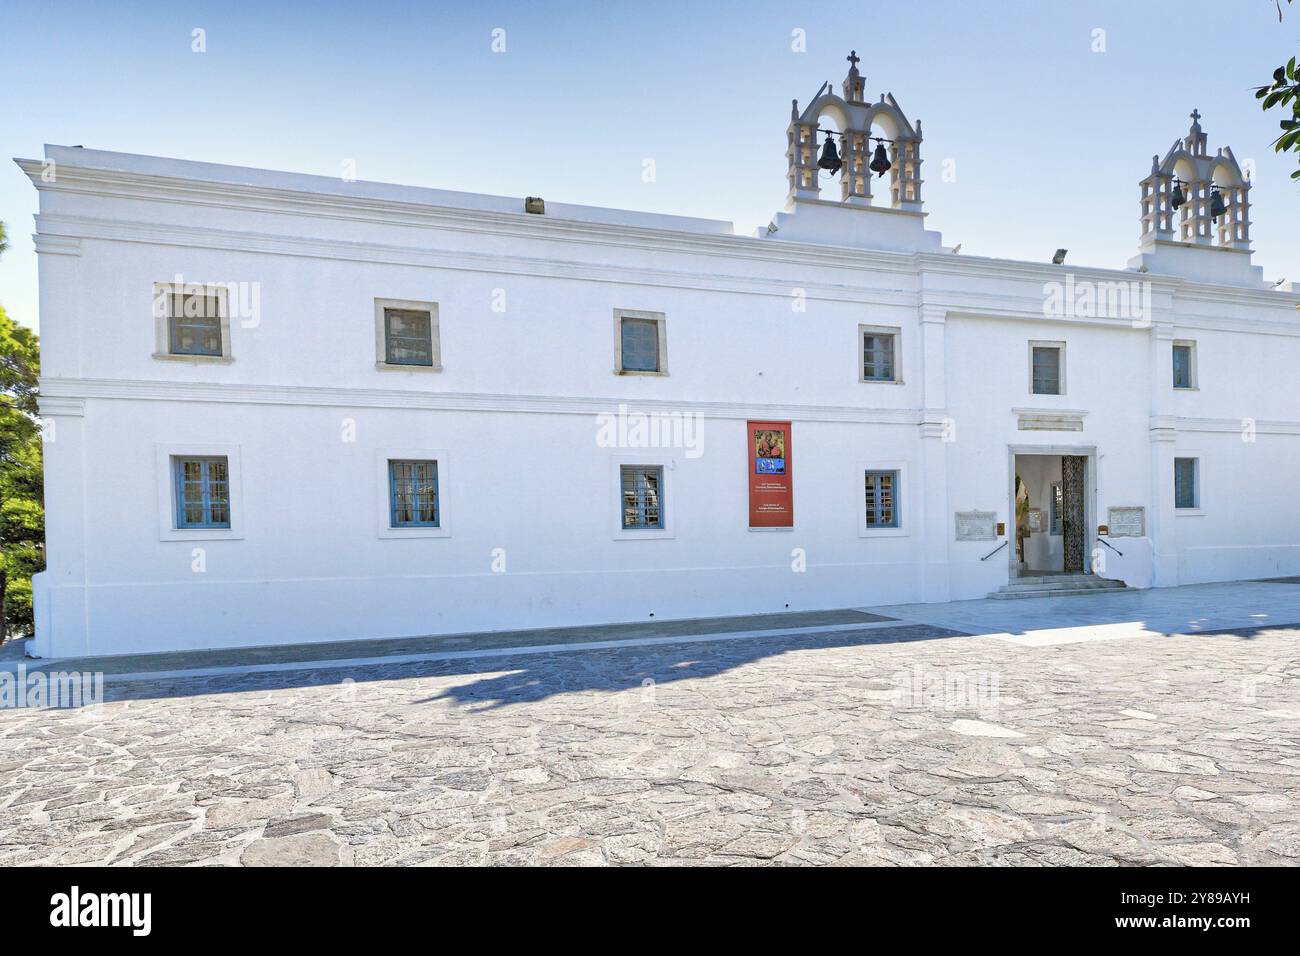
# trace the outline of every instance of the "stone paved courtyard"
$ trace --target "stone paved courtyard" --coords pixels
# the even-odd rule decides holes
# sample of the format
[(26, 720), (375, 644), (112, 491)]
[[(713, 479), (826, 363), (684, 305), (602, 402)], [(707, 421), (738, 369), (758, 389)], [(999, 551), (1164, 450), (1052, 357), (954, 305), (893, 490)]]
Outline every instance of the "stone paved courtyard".
[[(1231, 632), (1161, 635), (1135, 628), (1130, 636), (1029, 646), (985, 633), (962, 637), (934, 623), (904, 623), (764, 637), (356, 667), (108, 682), (106, 704), (76, 711), (0, 710), (0, 863), (5, 864), (823, 864), (1297, 864), (1300, 854), (1300, 627), (1268, 624)], [(1278, 585), (1277, 597), (1296, 598), (1300, 585)]]

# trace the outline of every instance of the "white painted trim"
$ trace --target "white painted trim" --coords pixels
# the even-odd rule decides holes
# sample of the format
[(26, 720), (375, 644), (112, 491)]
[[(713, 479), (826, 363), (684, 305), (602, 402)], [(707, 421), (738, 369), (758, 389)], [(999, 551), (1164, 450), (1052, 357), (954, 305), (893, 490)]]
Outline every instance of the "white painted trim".
[[(633, 453), (622, 453), (612, 454), (609, 459), (609, 470), (612, 494), (610, 499), (612, 507), (611, 522), (611, 539), (619, 541), (638, 541), (671, 539), (676, 537), (674, 473), (677, 461), (671, 452), (652, 449), (646, 449)], [(663, 468), (663, 483), (661, 489), (661, 513), (664, 527), (659, 529), (625, 529), (622, 524), (622, 493), (621, 470), (624, 465), (657, 466)]]
[[(923, 493), (918, 490), (914, 492), (909, 483), (911, 466), (909, 460), (866, 460), (858, 462), (855, 469), (855, 483), (856, 497), (849, 499), (856, 501), (858, 520), (858, 537), (863, 538), (890, 538), (910, 536), (915, 512), (912, 497)], [(895, 528), (870, 528), (866, 525), (865, 506), (865, 471), (898, 471), (898, 476), (895, 491), (895, 499), (899, 526)]]
[[(380, 539), (429, 538), (450, 538), (452, 533), (452, 493), (450, 453), (444, 449), (398, 447), (375, 449), (375, 459), (377, 483), (375, 499), (378, 505), (377, 535)], [(439, 527), (391, 527), (389, 471), (390, 460), (432, 460), (437, 462)]]
[[(42, 396), (56, 398), (284, 405), (357, 408), (361, 407), (469, 411), (594, 415), (604, 413), (628, 401), (627, 397), (541, 396), (313, 386), (226, 384), (207, 382), (55, 378), (41, 379)], [(851, 406), (802, 405), (766, 405), (738, 402), (698, 402), (655, 399), (636, 399), (637, 409), (667, 413), (698, 414), (707, 418), (734, 420), (788, 420), (890, 424), (913, 426), (921, 423), (920, 409), (876, 409)]]
[(1182, 346), (1189, 347), (1190, 383), (1188, 387), (1179, 387), (1171, 381), (1170, 385), (1173, 390), (1178, 393), (1195, 391), (1199, 390), (1199, 359), (1196, 339), (1174, 339), (1170, 345), (1171, 367), (1172, 361), (1173, 349)]
[[(902, 373), (903, 359), (903, 330), (901, 326), (890, 326), (859, 324), (857, 332), (857, 370), (859, 382), (864, 384), (899, 385), (905, 384)], [(865, 337), (867, 333), (893, 336), (893, 377), (889, 379), (867, 379), (864, 374), (865, 356)]]
[[(242, 487), (241, 445), (221, 443), (159, 443), (155, 446), (155, 468), (159, 531), (159, 541), (243, 540), (244, 536), (244, 497)], [(227, 465), (230, 501), (230, 527), (226, 529), (214, 528), (176, 528), (177, 503), (175, 499), (172, 458), (189, 456), (202, 457), (223, 456), (227, 458)]]

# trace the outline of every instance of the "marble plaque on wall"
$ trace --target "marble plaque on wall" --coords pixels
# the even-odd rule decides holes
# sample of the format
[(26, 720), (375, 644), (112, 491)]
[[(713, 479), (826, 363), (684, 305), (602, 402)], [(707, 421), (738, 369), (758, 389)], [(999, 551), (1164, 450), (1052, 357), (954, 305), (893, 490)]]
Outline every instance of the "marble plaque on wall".
[(992, 540), (996, 538), (996, 512), (968, 511), (970, 512), (955, 512), (956, 541), (969, 541)]
[(1108, 508), (1109, 522), (1109, 536), (1114, 537), (1145, 537), (1145, 508), (1140, 506), (1127, 506), (1125, 507), (1112, 507)]

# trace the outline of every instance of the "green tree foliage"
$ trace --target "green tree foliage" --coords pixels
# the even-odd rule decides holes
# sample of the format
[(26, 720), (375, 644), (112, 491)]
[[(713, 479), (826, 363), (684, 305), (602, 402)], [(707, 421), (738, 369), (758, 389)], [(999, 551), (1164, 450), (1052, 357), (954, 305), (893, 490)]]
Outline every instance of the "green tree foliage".
[[(1279, 107), (1284, 116), (1289, 107), (1291, 117), (1281, 119), (1279, 123), (1282, 133), (1272, 144), (1276, 152), (1294, 151), (1300, 154), (1300, 73), (1297, 69), (1297, 58), (1293, 55), (1288, 62), (1274, 70), (1272, 82), (1256, 88), (1255, 95), (1264, 111)], [(1300, 167), (1291, 174), (1292, 180), (1300, 180)], [(1282, 9), (1279, 2), (1277, 6), (1280, 21), (1282, 18)]]
[[(44, 568), (44, 525), (41, 427), (38, 415), (39, 339), (30, 329), (13, 321), (0, 305), (0, 638), (33, 631), (31, 576)], [(4, 229), (0, 223), (0, 252), (4, 247)]]

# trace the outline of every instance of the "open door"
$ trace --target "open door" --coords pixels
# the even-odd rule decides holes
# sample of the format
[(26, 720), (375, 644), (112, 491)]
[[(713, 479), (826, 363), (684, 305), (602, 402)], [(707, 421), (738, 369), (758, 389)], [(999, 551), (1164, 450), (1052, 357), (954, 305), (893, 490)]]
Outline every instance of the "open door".
[(1087, 456), (1062, 456), (1062, 523), (1064, 572), (1080, 573), (1084, 571), (1086, 552), (1086, 516), (1085, 497)]

